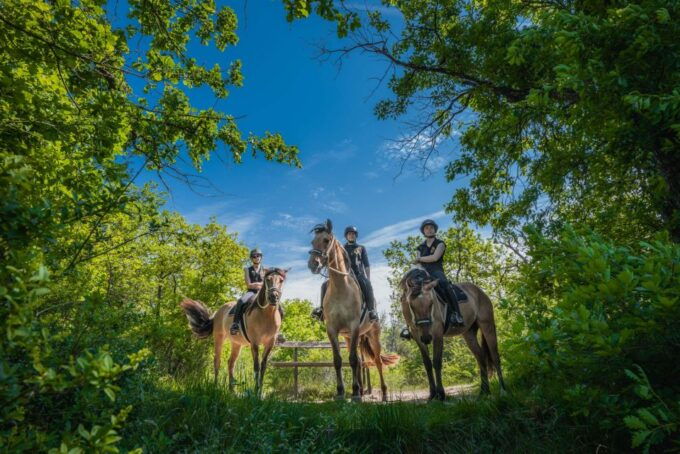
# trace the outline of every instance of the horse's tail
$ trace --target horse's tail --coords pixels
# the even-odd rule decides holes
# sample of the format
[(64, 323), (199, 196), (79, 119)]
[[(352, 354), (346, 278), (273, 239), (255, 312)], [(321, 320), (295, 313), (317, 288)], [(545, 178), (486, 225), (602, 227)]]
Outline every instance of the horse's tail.
[(213, 314), (200, 302), (185, 298), (180, 305), (184, 312), (188, 320), (191, 329), (197, 338), (202, 339), (211, 335), (213, 331)]
[(493, 376), (495, 371), (495, 367), (489, 346), (485, 337), (482, 332), (481, 341), (482, 347), (484, 354), (487, 366), (487, 372), (489, 379)]
[[(367, 336), (361, 336), (359, 343), (362, 353), (365, 358), (368, 358), (364, 363), (365, 366), (370, 367), (375, 366), (375, 353), (371, 347), (370, 343)], [(399, 354), (381, 354), (380, 356), (382, 364), (387, 367), (395, 365), (399, 362), (400, 358)]]

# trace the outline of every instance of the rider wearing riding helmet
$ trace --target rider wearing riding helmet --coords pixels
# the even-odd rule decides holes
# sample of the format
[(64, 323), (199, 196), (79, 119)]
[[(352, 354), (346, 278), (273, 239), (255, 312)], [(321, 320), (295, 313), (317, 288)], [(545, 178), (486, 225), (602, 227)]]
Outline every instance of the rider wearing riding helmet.
[[(365, 247), (356, 243), (358, 235), (358, 229), (354, 226), (349, 226), (345, 228), (344, 235), (347, 241), (344, 245), (344, 247), (350, 262), (350, 266), (357, 280), (366, 303), (369, 319), (372, 321), (379, 319), (375, 310), (375, 299), (370, 279), (370, 267), (367, 253)], [(312, 316), (323, 321), (323, 309), (321, 305), (312, 312)], [(321, 302), (322, 304), (328, 282), (328, 280), (322, 284), (321, 293)]]
[(239, 323), (242, 313), (246, 304), (256, 295), (263, 285), (265, 270), (261, 264), (262, 256), (262, 252), (258, 247), (250, 251), (250, 257), (252, 265), (244, 268), (244, 277), (247, 288), (246, 293), (240, 297), (236, 305), (233, 322), (230, 328), (231, 335), (237, 335), (240, 329)]
[[(426, 219), (421, 223), (420, 230), (426, 239), (417, 249), (415, 263), (423, 267), (433, 279), (437, 279), (438, 283), (435, 290), (440, 299), (450, 305), (454, 309), (450, 312), (449, 323), (454, 326), (463, 326), (464, 322), (460, 310), (458, 303), (458, 299), (455, 294), (452, 286), (446, 277), (443, 266), (443, 257), (446, 247), (445, 242), (435, 237), (439, 227), (436, 222), (430, 219)], [(410, 338), (407, 327), (402, 333), (402, 337)]]

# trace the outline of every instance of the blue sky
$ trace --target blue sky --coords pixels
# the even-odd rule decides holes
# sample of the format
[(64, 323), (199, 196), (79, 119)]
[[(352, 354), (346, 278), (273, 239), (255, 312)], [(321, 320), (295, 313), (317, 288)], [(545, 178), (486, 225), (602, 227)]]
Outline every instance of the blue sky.
[(372, 108), (378, 100), (390, 96), (385, 84), (376, 90), (375, 78), (384, 74), (386, 63), (368, 55), (355, 55), (344, 61), (341, 69), (329, 62), (322, 63), (315, 59), (317, 43), (341, 45), (335, 36), (335, 26), (315, 18), (288, 24), (280, 1), (241, 4), (234, 7), (239, 17), (239, 44), (221, 54), (211, 47), (191, 46), (191, 53), (202, 63), (227, 65), (234, 57), (243, 60), (244, 88), (233, 89), (228, 99), (216, 101), (207, 90), (192, 90), (189, 94), (198, 107), (210, 107), (243, 118), (238, 122), (243, 133), (281, 132), (288, 143), (299, 146), (303, 169), (297, 169), (266, 162), (261, 158), (247, 157), (240, 166), (216, 157), (204, 165), (203, 174), (216, 188), (200, 190), (201, 196), (182, 183), (171, 180), (171, 195), (166, 208), (182, 213), (190, 222), (204, 223), (213, 217), (233, 231), (250, 247), (260, 247), (264, 252), (266, 265), (293, 267), (284, 292), (285, 297), (308, 298), (317, 304), (321, 278), (310, 274), (305, 265), (311, 237), (308, 232), (314, 224), (330, 217), (340, 234), (346, 225), (355, 224), (360, 232), (359, 242), (367, 246), (372, 266), (372, 279), (380, 311), (388, 309), (390, 293), (386, 278), (388, 270), (382, 252), (390, 241), (415, 234), (420, 221), (426, 217), (434, 217), (444, 226), (451, 224), (442, 209), (456, 187), (445, 181), (442, 167), (455, 151), (454, 143), (430, 162), (432, 174), (427, 178), (409, 168), (398, 177), (401, 162), (392, 142), (408, 132), (401, 122), (376, 120)]

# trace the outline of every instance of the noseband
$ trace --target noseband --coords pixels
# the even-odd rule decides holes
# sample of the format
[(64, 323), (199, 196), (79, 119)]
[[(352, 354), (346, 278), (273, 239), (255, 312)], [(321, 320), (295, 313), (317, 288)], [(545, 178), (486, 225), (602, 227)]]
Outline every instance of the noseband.
[[(257, 305), (262, 309), (266, 308), (269, 305), (273, 304), (269, 302), (269, 298), (272, 296), (276, 297), (276, 305), (278, 302), (278, 298), (280, 295), (281, 291), (280, 287), (270, 287), (269, 282), (267, 278), (273, 274), (276, 274), (280, 276), (285, 280), (285, 275), (282, 274), (277, 268), (266, 273), (264, 277), (264, 291), (265, 299), (264, 304), (260, 304), (259, 297), (256, 301)], [(278, 291), (279, 295), (276, 294)], [(281, 284), (284, 282), (282, 280)]]
[[(344, 272), (332, 267), (330, 264), (330, 253), (337, 242), (336, 236), (331, 235), (332, 239), (329, 244), (325, 252), (318, 249), (312, 249), (308, 252), (312, 256), (318, 256), (326, 261), (326, 263), (324, 266), (322, 261), (322, 266), (329, 270), (341, 275), (347, 276), (351, 273), (347, 272)], [(336, 253), (335, 257), (336, 263), (338, 260), (337, 255)]]
[[(415, 315), (412, 305), (412, 297), (416, 295), (416, 297), (422, 293), (422, 287), (425, 282), (423, 278), (414, 279), (416, 285), (413, 290), (409, 292), (409, 297), (408, 306), (413, 320), (416, 326), (425, 325), (431, 325), (433, 320), (435, 303), (437, 302), (436, 297), (431, 306), (430, 312), (430, 316), (426, 318), (418, 319)], [(430, 292), (434, 292), (434, 289), (431, 289)], [(407, 286), (411, 289), (410, 285)]]

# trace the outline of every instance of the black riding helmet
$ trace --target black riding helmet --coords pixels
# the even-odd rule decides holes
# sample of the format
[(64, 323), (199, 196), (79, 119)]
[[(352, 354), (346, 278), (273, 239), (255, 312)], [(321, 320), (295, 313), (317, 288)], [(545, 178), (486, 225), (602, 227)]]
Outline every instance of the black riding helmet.
[(426, 219), (421, 223), (420, 230), (423, 235), (424, 235), (424, 227), (428, 225), (430, 225), (434, 227), (435, 231), (435, 234), (438, 230), (438, 225), (434, 220), (430, 219)]
[(250, 251), (250, 256), (251, 258), (255, 256), (255, 255), (259, 255), (261, 256), (263, 255), (261, 250), (259, 248), (255, 248)]
[(346, 237), (348, 233), (352, 232), (356, 234), (356, 235), (358, 239), (359, 234), (358, 233), (358, 229), (354, 226), (349, 226), (345, 228), (344, 232), (344, 236)]

